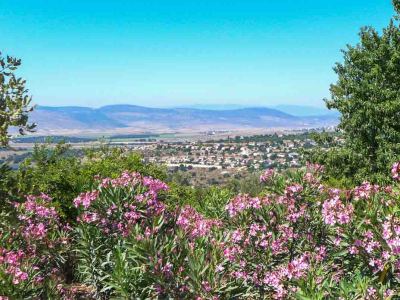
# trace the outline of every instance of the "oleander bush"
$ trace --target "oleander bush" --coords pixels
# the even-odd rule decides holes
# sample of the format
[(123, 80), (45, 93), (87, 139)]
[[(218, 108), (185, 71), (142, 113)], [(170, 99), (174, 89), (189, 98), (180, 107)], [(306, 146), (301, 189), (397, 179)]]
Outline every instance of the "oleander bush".
[(400, 295), (400, 234), (399, 183), (400, 164), (396, 163), (392, 169), (393, 185), (381, 186), (367, 182), (351, 189), (332, 188), (321, 183), (322, 166), (309, 164), (306, 169), (280, 174), (270, 169), (260, 176), (261, 193), (256, 196), (241, 194), (234, 196), (227, 191), (215, 189), (203, 194), (202, 201), (194, 201), (195, 197), (173, 204), (180, 194), (161, 180), (132, 171), (124, 171), (117, 177), (94, 176), (90, 189), (74, 196), (70, 204), (78, 210), (75, 222), (69, 225), (60, 217), (51, 195), (42, 194), (28, 195), (24, 201), (8, 203), (10, 210), (3, 210), (0, 223), (0, 299), (258, 299), (398, 299)]
[(67, 254), (71, 247), (70, 227), (66, 224), (62, 224), (50, 197), (44, 193), (37, 196), (27, 196), (24, 203), (10, 203), (15, 211), (8, 213), (3, 210), (1, 214), (0, 231), (0, 295), (6, 299), (25, 299), (50, 298), (67, 295), (63, 286), (65, 279), (64, 265), (67, 259)]
[(31, 156), (26, 159), (19, 165), (18, 169), (6, 173), (6, 166), (0, 168), (0, 197), (0, 205), (7, 198), (13, 201), (22, 201), (27, 194), (34, 194), (45, 193), (51, 195), (60, 217), (69, 222), (74, 222), (77, 214), (76, 208), (72, 204), (72, 200), (80, 193), (91, 187), (94, 181), (96, 175), (111, 177), (117, 177), (125, 170), (138, 172), (162, 179), (166, 179), (166, 173), (163, 167), (144, 163), (141, 155), (123, 148), (113, 148), (106, 145), (97, 148), (75, 151), (68, 145), (61, 142), (54, 146), (47, 144), (36, 145)]

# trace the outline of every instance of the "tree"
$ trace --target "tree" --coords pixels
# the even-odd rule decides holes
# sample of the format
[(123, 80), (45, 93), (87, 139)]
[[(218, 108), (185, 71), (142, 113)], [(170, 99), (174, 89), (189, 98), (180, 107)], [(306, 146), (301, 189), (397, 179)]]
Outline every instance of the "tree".
[(395, 9), (398, 15), (399, 13), (400, 15), (400, 0), (393, 0), (393, 4)]
[(28, 91), (25, 86), (26, 81), (21, 78), (16, 77), (14, 73), (21, 64), (21, 60), (10, 56), (4, 57), (0, 51), (0, 146), (7, 146), (9, 142), (9, 127), (17, 127), (20, 134), (31, 131), (35, 128), (36, 124), (28, 124), (28, 114), (32, 111), (33, 107), (30, 106), (31, 98), (28, 94)]
[(396, 0), (392, 2), (398, 15), (391, 19), (389, 25), (380, 33), (372, 27), (363, 27), (360, 32), (360, 42), (354, 46), (348, 45), (346, 50), (343, 50), (344, 59), (343, 63), (337, 63), (334, 69), (338, 76), (337, 82), (330, 87), (331, 99), (325, 100), (329, 109), (337, 109), (341, 114), (340, 123), (338, 127), (343, 133), (346, 141), (345, 146), (347, 155), (349, 151), (356, 161), (356, 165), (361, 166), (360, 177), (365, 176), (374, 181), (381, 179), (379, 174), (386, 174), (392, 162), (400, 156), (400, 27), (398, 23), (400, 10), (400, 0)]

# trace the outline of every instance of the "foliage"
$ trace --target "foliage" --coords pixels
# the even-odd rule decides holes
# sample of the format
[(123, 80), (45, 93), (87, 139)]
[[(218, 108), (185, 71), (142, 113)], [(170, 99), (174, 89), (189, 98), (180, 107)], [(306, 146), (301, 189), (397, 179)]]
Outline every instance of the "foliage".
[(72, 205), (72, 201), (75, 196), (92, 186), (96, 175), (103, 176), (116, 177), (124, 170), (141, 172), (143, 174), (165, 179), (165, 171), (161, 168), (151, 164), (145, 164), (139, 154), (132, 152), (128, 152), (121, 148), (112, 148), (105, 145), (99, 148), (88, 149), (83, 153), (78, 153), (72, 150), (68, 144), (60, 143), (54, 146), (44, 144), (35, 146), (32, 156), (24, 161), (17, 170), (12, 172), (7, 176), (8, 186), (7, 194), (14, 200), (17, 201), (27, 194), (36, 194), (43, 192), (52, 196), (57, 207), (62, 217), (70, 221), (74, 220), (76, 215), (76, 210)]
[(16, 77), (14, 73), (21, 64), (21, 60), (10, 56), (4, 57), (0, 51), (0, 146), (7, 146), (9, 141), (9, 127), (18, 127), (21, 135), (26, 131), (32, 131), (36, 124), (28, 124), (28, 114), (32, 111), (32, 107), (30, 107), (31, 98), (27, 93), (28, 91), (25, 87), (25, 81), (21, 78)]
[(255, 174), (253, 173), (243, 179), (233, 179), (228, 182), (227, 187), (229, 189), (236, 193), (241, 193), (250, 194), (254, 196), (259, 194), (262, 190), (262, 188), (259, 184), (259, 177)]
[[(196, 295), (210, 295), (211, 286), (217, 286), (219, 282), (213, 272), (212, 266), (216, 263), (213, 253), (217, 252), (210, 243), (211, 237), (207, 237), (213, 226), (218, 226), (217, 222), (205, 219), (190, 207), (175, 211), (179, 216), (167, 210), (160, 195), (169, 188), (161, 181), (135, 173), (124, 172), (121, 177), (113, 180), (108, 178), (101, 180), (98, 188), (88, 193), (81, 194), (73, 203), (81, 208), (80, 221), (77, 231), (79, 243), (77, 248), (78, 266), (78, 273), (83, 282), (94, 287), (95, 298), (108, 297), (141, 298), (171, 297), (178, 299), (191, 299)], [(203, 226), (195, 227), (190, 226), (196, 221)], [(224, 290), (224, 286), (217, 289)]]
[[(179, 191), (156, 178), (126, 171), (116, 178), (95, 176), (85, 192), (80, 193), (70, 202), (78, 211), (77, 223), (71, 227), (63, 223), (56, 209), (57, 202), (45, 194), (29, 196), (22, 203), (11, 203), (13, 208), (7, 213), (3, 210), (0, 225), (0, 295), (20, 299), (38, 297), (69, 299), (87, 298), (102, 299), (170, 298), (178, 299), (394, 299), (400, 295), (400, 185), (395, 181), (393, 186), (379, 186), (366, 182), (352, 189), (331, 188), (321, 183), (324, 170), (322, 166), (309, 164), (307, 169), (279, 174), (273, 170), (268, 170), (260, 177), (262, 192), (258, 195), (239, 194), (235, 196), (229, 190), (214, 188), (196, 192), (186, 187)], [(400, 162), (392, 166), (391, 175), (396, 181), (400, 179)], [(72, 267), (75, 277), (68, 275)], [(175, 203), (181, 197), (186, 198)]]
[[(371, 27), (363, 27), (359, 33), (360, 41), (356, 46), (347, 45), (347, 49), (343, 51), (344, 61), (335, 65), (334, 70), (338, 76), (337, 82), (331, 85), (331, 99), (326, 100), (327, 108), (337, 110), (342, 114), (338, 128), (343, 132), (346, 146), (334, 149), (325, 155), (320, 155), (315, 161), (323, 162), (327, 169), (345, 171), (344, 176), (348, 176), (361, 184), (361, 179), (368, 179), (374, 182), (390, 181), (386, 171), (400, 154), (400, 126), (398, 121), (400, 108), (400, 98), (399, 94), (400, 82), (400, 27), (395, 17), (381, 33)], [(399, 1), (394, 1), (395, 10), (399, 11)]]
[[(10, 179), (11, 168), (8, 165), (0, 163), (0, 199), (5, 199), (7, 195), (7, 190), (9, 189), (10, 183), (9, 181)], [(0, 202), (0, 203), (0, 208), (2, 208), (2, 206), (6, 203)]]
[(182, 207), (189, 205), (208, 218), (220, 218), (224, 213), (224, 207), (233, 196), (235, 192), (230, 189), (219, 186), (214, 186), (207, 188), (196, 188), (181, 186), (175, 182), (168, 182), (170, 188), (169, 192), (166, 196), (165, 203), (169, 208), (173, 210), (177, 207)]
[(5, 295), (13, 299), (51, 298), (64, 293), (63, 284), (65, 274), (63, 268), (71, 244), (68, 235), (69, 227), (61, 222), (50, 197), (44, 194), (37, 196), (28, 196), (23, 204), (10, 203), (14, 208), (13, 213), (7, 213), (3, 210), (1, 214), (2, 220), (0, 224), (0, 295)]
[[(319, 164), (323, 164), (326, 172), (324, 173), (323, 180), (332, 186), (348, 188), (355, 184), (360, 183), (365, 179), (363, 175), (367, 174), (363, 161), (359, 159), (358, 155), (344, 145), (335, 140), (332, 134), (323, 133), (319, 134), (314, 134), (313, 138), (318, 145), (312, 149), (303, 149), (302, 152), (304, 156), (303, 160)], [(375, 178), (379, 178), (382, 182), (387, 176), (386, 174), (379, 176), (379, 174), (375, 174)]]

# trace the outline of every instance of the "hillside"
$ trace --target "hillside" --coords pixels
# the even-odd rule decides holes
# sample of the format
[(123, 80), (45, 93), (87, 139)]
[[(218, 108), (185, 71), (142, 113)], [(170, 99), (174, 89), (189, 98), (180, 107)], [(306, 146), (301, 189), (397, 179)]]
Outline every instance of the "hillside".
[(32, 115), (32, 120), (37, 123), (39, 132), (45, 132), (61, 130), (65, 131), (70, 130), (83, 132), (87, 131), (118, 130), (133, 130), (137, 132), (153, 132), (215, 130), (227, 130), (261, 128), (304, 128), (336, 125), (338, 116), (333, 115), (305, 116), (301, 117), (292, 115), (276, 109), (261, 107), (221, 110), (186, 108), (153, 108), (131, 105), (110, 105), (98, 108), (80, 107), (58, 107), (38, 106)]

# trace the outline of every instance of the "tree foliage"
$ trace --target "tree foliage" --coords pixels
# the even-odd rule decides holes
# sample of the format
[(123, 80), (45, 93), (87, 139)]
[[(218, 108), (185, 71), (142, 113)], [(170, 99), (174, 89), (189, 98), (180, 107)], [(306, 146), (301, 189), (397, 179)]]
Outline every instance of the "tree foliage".
[[(338, 128), (343, 132), (345, 140), (344, 148), (335, 148), (332, 153), (324, 153), (325, 160), (333, 162), (333, 169), (343, 169), (342, 161), (347, 164), (347, 168), (353, 169), (353, 177), (358, 181), (367, 178), (373, 181), (387, 180), (387, 172), (400, 153), (400, 27), (396, 17), (391, 19), (389, 25), (383, 29), (381, 33), (371, 27), (363, 27), (359, 33), (360, 41), (356, 46), (348, 45), (346, 49), (342, 51), (344, 59), (342, 63), (337, 63), (334, 70), (338, 76), (337, 82), (330, 87), (331, 99), (325, 100), (328, 108), (337, 110), (342, 114)], [(396, 0), (393, 4), (397, 12), (400, 12), (400, 1)], [(327, 163), (322, 158), (322, 163)]]
[(10, 56), (4, 57), (0, 51), (0, 146), (7, 146), (9, 141), (9, 127), (15, 127), (19, 128), (19, 133), (23, 134), (27, 131), (31, 131), (35, 128), (35, 124), (28, 124), (28, 115), (33, 109), (30, 105), (31, 99), (25, 86), (26, 81), (21, 78), (16, 77), (14, 72), (16, 71), (21, 64), (21, 60)]

